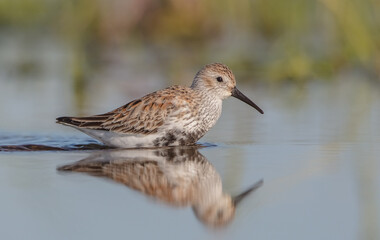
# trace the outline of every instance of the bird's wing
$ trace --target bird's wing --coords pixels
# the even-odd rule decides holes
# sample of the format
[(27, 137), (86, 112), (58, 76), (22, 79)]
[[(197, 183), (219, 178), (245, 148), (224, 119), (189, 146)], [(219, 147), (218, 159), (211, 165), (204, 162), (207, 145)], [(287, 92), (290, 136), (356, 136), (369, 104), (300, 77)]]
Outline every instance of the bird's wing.
[[(183, 98), (182, 96), (187, 94), (187, 89), (176, 86), (161, 90), (147, 95), (139, 99), (132, 101), (127, 104), (112, 111), (104, 114), (87, 117), (62, 117), (57, 119), (58, 123), (63, 123), (69, 125), (73, 125), (80, 128), (84, 128), (110, 131), (128, 134), (148, 134), (155, 133), (175, 111), (180, 108), (186, 111), (189, 107), (189, 99)], [(184, 91), (177, 91), (182, 89)]]
[(157, 132), (158, 128), (163, 125), (165, 120), (167, 117), (175, 107), (175, 103), (173, 101), (174, 96), (169, 96), (157, 97), (156, 94), (151, 94), (139, 99), (135, 100), (113, 111), (109, 118), (101, 124), (101, 127), (107, 130), (123, 133), (144, 134), (148, 134), (152, 133)]

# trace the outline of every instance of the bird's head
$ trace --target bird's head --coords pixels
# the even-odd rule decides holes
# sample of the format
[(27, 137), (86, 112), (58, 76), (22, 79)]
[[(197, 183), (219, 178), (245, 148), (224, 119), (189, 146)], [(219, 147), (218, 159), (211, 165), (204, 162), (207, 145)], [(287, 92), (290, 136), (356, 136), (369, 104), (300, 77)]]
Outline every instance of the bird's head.
[(199, 91), (206, 92), (206, 94), (211, 94), (215, 97), (222, 99), (232, 96), (244, 102), (253, 107), (258, 111), (263, 114), (264, 112), (254, 103), (247, 97), (236, 88), (236, 82), (235, 77), (231, 70), (225, 65), (220, 63), (213, 63), (205, 66), (197, 73), (192, 83), (191, 88)]

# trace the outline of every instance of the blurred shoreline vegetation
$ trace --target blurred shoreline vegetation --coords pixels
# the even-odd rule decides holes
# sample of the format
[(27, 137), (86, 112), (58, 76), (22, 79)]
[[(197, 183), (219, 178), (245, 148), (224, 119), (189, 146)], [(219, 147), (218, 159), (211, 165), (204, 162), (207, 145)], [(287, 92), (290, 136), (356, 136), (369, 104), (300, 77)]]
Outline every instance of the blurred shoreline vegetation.
[(286, 0), (210, 0), (206, 1), (198, 0), (37, 0), (0, 0), (0, 35), (15, 32), (22, 32), (32, 38), (54, 37), (66, 44), (72, 52), (71, 72), (76, 90), (80, 91), (88, 80), (87, 71), (104, 65), (103, 57), (109, 52), (127, 55), (131, 49), (135, 50), (148, 51), (154, 63), (163, 64), (165, 68), (177, 71), (185, 70), (187, 65), (193, 70), (208, 62), (221, 61), (233, 67), (240, 80), (254, 79), (274, 83), (287, 81), (300, 83), (313, 79), (331, 79), (344, 72), (358, 72), (379, 83), (380, 72), (380, 0)]

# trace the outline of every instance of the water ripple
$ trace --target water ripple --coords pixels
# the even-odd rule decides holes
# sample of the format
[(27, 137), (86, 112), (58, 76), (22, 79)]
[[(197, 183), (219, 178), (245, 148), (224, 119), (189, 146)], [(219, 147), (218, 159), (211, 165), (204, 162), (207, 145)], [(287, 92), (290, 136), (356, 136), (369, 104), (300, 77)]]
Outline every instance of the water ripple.
[[(0, 136), (0, 152), (6, 152), (29, 151), (65, 151), (86, 150), (90, 150), (111, 149), (111, 147), (106, 146), (99, 142), (91, 138), (74, 136), (48, 135), (20, 135), (9, 133), (2, 133)], [(200, 147), (211, 147), (216, 145), (212, 143), (208, 143), (204, 143), (196, 144)]]
[(103, 145), (97, 141), (89, 138), (83, 137), (71, 136), (49, 135), (19, 135), (6, 133), (0, 135), (0, 152), (27, 151), (59, 151), (82, 150), (92, 150), (105, 149), (109, 147)]

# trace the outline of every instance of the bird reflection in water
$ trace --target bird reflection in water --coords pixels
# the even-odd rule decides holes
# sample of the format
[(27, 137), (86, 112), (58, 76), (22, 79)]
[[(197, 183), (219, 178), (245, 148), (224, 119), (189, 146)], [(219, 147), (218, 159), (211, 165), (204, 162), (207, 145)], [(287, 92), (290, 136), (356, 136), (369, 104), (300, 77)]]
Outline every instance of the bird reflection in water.
[(197, 149), (197, 147), (175, 147), (176, 148), (123, 150), (106, 150), (97, 152), (86, 158), (75, 163), (59, 167), (58, 170), (65, 171), (83, 172), (95, 176), (110, 178), (111, 179), (143, 193), (155, 199), (173, 206), (183, 207), (187, 206), (191, 206), (197, 218), (206, 225), (214, 227), (219, 227), (224, 226), (234, 218), (235, 210), (238, 203), (246, 196), (258, 188), (263, 184), (263, 180), (258, 181), (252, 186), (240, 194), (234, 197), (223, 192), (221, 177), (212, 165)]

